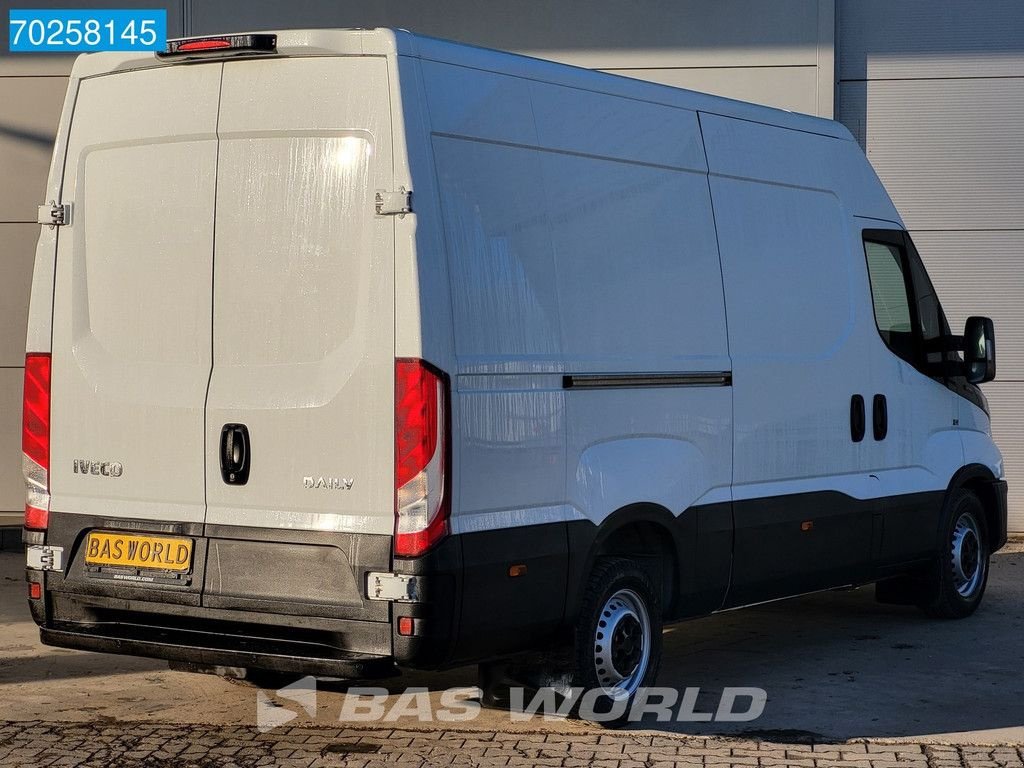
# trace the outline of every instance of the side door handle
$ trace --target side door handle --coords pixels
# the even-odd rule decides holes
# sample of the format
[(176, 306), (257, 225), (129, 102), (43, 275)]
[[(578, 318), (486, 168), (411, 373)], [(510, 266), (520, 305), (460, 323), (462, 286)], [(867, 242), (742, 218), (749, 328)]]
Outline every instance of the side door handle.
[(854, 443), (862, 441), (865, 435), (866, 427), (865, 402), (863, 396), (859, 394), (855, 394), (851, 397), (850, 410), (850, 421), (851, 437)]
[(887, 407), (887, 400), (885, 394), (875, 394), (873, 400), (873, 436), (876, 441), (882, 441), (887, 435), (888, 426)]
[(246, 426), (242, 424), (226, 424), (222, 429), (220, 452), (220, 464), (224, 483), (235, 485), (245, 485), (248, 479), (251, 460), (249, 434)]

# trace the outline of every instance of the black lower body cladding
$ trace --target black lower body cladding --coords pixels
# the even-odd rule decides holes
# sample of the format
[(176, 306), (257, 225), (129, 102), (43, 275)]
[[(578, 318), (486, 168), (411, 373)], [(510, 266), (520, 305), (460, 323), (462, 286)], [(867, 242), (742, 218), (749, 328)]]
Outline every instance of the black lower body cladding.
[[(427, 603), (405, 605), (367, 599), (367, 573), (392, 571), (392, 536), (314, 531), (294, 531), (91, 517), (77, 514), (52, 513), (45, 543), (64, 548), (64, 571), (29, 571), (29, 578), (44, 582), (44, 599), (30, 602), (44, 643), (96, 651), (133, 654), (195, 663), (264, 668), (287, 672), (373, 677), (391, 672), (397, 656), (403, 663), (440, 663), (449, 656), (454, 618), (456, 574), (460, 572), (457, 542), (445, 545), (421, 560), (399, 566), (429, 577), (420, 581)], [(179, 577), (146, 583), (123, 579), (127, 569), (90, 566), (85, 557), (89, 532), (99, 531), (191, 539), (193, 549), (191, 568)], [(393, 626), (400, 614), (421, 617), (419, 636), (395, 642)]]
[[(64, 548), (65, 571), (28, 571), (28, 580), (45, 584), (44, 599), (29, 601), (46, 643), (84, 649), (137, 654), (181, 661), (353, 677), (373, 677), (401, 667), (439, 669), (548, 647), (568, 637), (579, 613), (581, 592), (598, 557), (625, 557), (640, 562), (664, 592), (658, 597), (668, 621), (815, 590), (874, 581), (917, 571), (938, 552), (935, 533), (946, 493), (940, 491), (861, 501), (830, 491), (699, 506), (675, 517), (649, 504), (621, 510), (599, 526), (579, 520), (450, 535), (421, 558), (394, 558), (388, 535), (278, 530), (96, 518), (53, 512), (45, 543)], [(85, 564), (84, 543), (92, 530), (188, 537), (194, 544), (192, 569), (174, 584), (121, 582)], [(416, 602), (368, 600), (366, 580), (371, 571), (417, 576)], [(989, 480), (982, 491), (992, 552), (1006, 542), (1006, 482)]]

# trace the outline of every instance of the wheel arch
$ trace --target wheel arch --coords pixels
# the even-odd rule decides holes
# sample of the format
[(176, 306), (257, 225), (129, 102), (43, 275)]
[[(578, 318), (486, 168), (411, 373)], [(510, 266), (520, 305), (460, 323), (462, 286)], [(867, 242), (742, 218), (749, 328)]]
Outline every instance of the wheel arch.
[(997, 551), (1005, 542), (1005, 515), (1002, 511), (1002, 503), (997, 486), (998, 480), (989, 467), (982, 464), (973, 463), (964, 466), (953, 475), (947, 488), (944, 506), (948, 504), (954, 493), (961, 489), (969, 490), (979, 498), (985, 511), (985, 520), (991, 551)]
[(681, 554), (686, 537), (678, 518), (662, 505), (649, 502), (641, 502), (628, 505), (615, 511), (589, 532), (570, 539), (570, 569), (566, 610), (566, 624), (573, 624), (577, 619), (582, 595), (589, 577), (601, 557), (622, 557), (647, 561), (652, 580), (660, 580), (663, 615), (667, 617), (674, 615), (680, 591), (681, 567)]

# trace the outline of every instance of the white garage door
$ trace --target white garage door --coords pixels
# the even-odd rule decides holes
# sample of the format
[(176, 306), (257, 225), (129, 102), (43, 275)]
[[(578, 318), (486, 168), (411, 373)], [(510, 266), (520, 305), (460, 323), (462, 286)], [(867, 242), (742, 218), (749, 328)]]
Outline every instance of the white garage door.
[(1010, 531), (1024, 532), (1024, 4), (1018, 0), (991, 0), (983, 4), (938, 0), (893, 3), (889, 0), (842, 0), (839, 7), (837, 116), (857, 137), (896, 203), (930, 271), (955, 333), (971, 313), (991, 316), (996, 324), (999, 358), (998, 381), (983, 386), (991, 404), (995, 436), (1003, 452), (1010, 489)]

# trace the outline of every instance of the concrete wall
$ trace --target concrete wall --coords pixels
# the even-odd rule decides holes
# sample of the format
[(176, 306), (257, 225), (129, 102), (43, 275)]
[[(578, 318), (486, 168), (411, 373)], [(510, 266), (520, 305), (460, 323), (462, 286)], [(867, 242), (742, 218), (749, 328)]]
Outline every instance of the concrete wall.
[[(6, 50), (8, 10), (12, 7), (166, 7), (171, 36), (252, 29), (312, 26), (395, 26), (472, 43), (505, 49), (828, 117), (833, 116), (835, 0), (565, 0), (501, 0), (389, 0), (373, 3), (340, 3), (335, 0), (131, 0), (89, 3), (71, 0), (20, 2), (0, 1), (0, 37)], [(11, 55), (0, 54), (0, 377), (0, 525), (20, 522), (23, 498), (20, 464), (20, 410), (27, 297), (38, 226), (33, 222), (42, 197), (52, 143), (72, 57)]]

